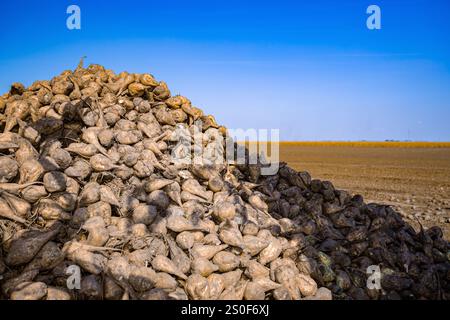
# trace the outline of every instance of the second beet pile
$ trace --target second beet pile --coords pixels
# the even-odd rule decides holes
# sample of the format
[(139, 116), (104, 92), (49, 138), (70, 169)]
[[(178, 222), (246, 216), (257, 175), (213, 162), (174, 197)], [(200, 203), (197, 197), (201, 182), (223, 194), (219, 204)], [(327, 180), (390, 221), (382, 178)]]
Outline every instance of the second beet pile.
[[(198, 149), (220, 151), (210, 154), (221, 157), (225, 143), (217, 143), (219, 137), (226, 137), (226, 130), (181, 95), (172, 96), (166, 84), (149, 74), (114, 73), (98, 65), (83, 68), (81, 63), (75, 71), (66, 71), (49, 81), (37, 81), (28, 88), (18, 83), (13, 84), (9, 92), (0, 97), (1, 124), (0, 145), (0, 299), (258, 299), (448, 299), (450, 291), (450, 246), (437, 226), (417, 232), (389, 206), (364, 203), (362, 198), (334, 188), (330, 182), (312, 179), (307, 172), (297, 172), (281, 162), (277, 175), (261, 176), (261, 165), (193, 164), (173, 161), (184, 136), (183, 132), (195, 137), (188, 154)], [(77, 270), (81, 270), (79, 290), (77, 286)]]

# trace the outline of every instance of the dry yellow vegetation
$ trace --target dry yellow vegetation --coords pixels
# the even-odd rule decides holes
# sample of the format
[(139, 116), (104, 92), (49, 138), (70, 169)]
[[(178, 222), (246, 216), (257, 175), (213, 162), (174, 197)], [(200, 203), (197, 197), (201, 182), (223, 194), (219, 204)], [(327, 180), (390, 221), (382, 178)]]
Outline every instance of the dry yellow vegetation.
[[(282, 141), (278, 143), (280, 146), (299, 147), (347, 147), (380, 148), (450, 148), (450, 142), (437, 142), (415, 141)], [(238, 144), (244, 144), (248, 145), (250, 143), (252, 144), (257, 142), (252, 141), (248, 142), (238, 141)], [(271, 143), (275, 143), (277, 142), (268, 142), (268, 147), (270, 147)]]
[(391, 148), (450, 148), (450, 142), (418, 142), (414, 141), (410, 142), (398, 141), (284, 141), (279, 143), (282, 145), (297, 146), (321, 146), (319, 147), (328, 146), (332, 146), (339, 147), (337, 146), (350, 147), (368, 147)]

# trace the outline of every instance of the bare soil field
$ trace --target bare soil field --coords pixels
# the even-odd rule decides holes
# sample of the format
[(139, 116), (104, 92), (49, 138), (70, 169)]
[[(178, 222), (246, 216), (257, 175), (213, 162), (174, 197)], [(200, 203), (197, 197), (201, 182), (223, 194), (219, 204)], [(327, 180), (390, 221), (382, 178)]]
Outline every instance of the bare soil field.
[(367, 202), (375, 202), (391, 205), (399, 211), (407, 221), (417, 228), (417, 219), (425, 227), (439, 225), (444, 232), (446, 239), (450, 239), (450, 147), (416, 147), (412, 145), (398, 147), (391, 145), (387, 147), (381, 144), (368, 146), (342, 143), (280, 143), (280, 160), (286, 162), (293, 168), (310, 172), (313, 178), (331, 181), (336, 188), (346, 190), (354, 194), (361, 194)]

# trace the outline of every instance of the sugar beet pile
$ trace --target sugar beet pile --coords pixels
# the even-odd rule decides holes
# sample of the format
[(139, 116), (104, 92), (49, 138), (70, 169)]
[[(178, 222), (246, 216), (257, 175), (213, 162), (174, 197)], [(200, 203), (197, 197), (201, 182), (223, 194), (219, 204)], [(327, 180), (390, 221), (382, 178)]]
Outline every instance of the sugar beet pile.
[[(75, 71), (66, 71), (49, 81), (37, 81), (28, 88), (17, 82), (0, 99), (1, 122), (0, 147), (0, 271), (1, 299), (282, 299), (448, 299), (450, 291), (450, 247), (438, 226), (416, 232), (389, 206), (364, 203), (363, 198), (334, 188), (330, 182), (312, 179), (307, 172), (297, 172), (281, 162), (277, 175), (262, 176), (260, 164), (232, 165), (196, 165), (173, 163), (170, 155), (178, 141), (173, 134), (177, 126), (201, 135), (201, 144), (207, 147), (217, 135), (226, 135), (226, 130), (181, 95), (172, 96), (166, 84), (149, 74), (114, 73), (97, 64), (83, 68), (82, 61)], [(379, 266), (381, 274), (366, 271)]]

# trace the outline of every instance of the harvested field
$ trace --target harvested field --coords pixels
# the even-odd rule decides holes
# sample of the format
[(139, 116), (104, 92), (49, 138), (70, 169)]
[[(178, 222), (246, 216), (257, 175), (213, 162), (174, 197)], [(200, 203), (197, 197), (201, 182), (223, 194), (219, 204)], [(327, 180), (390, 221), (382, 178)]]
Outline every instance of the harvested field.
[(444, 231), (446, 240), (450, 238), (450, 143), (401, 142), (284, 142), (280, 146), (280, 159), (286, 162), (296, 170), (308, 170), (314, 178), (330, 181), (338, 188), (363, 195), (366, 201), (372, 201), (391, 205), (401, 212), (408, 221), (417, 227), (416, 218), (425, 226), (439, 225)]

